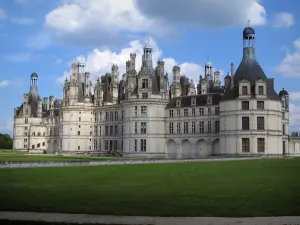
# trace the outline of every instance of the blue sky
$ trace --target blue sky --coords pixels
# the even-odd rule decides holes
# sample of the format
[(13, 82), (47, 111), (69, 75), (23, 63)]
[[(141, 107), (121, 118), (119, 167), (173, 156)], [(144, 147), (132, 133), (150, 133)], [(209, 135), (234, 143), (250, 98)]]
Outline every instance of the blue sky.
[(257, 57), (267, 76), (275, 78), (275, 85), (277, 92), (284, 87), (289, 91), (291, 100), (291, 130), (300, 130), (300, 89), (298, 84), (300, 80), (300, 18), (299, 14), (300, 6), (300, 1), (294, 0), (227, 0), (173, 0), (171, 5), (169, 0), (53, 0), (49, 1), (41, 0), (2, 0), (0, 4), (0, 43), (1, 47), (0, 58), (1, 73), (0, 78), (0, 101), (1, 105), (0, 132), (12, 133), (13, 109), (22, 103), (22, 97), (29, 89), (29, 76), (35, 71), (39, 76), (39, 92), (42, 97), (53, 95), (59, 99), (62, 95), (62, 82), (69, 72), (70, 63), (78, 59), (86, 61), (86, 67), (92, 74), (93, 80), (110, 70), (112, 63), (118, 63), (121, 76), (124, 72), (124, 67), (130, 52), (137, 52), (137, 67), (140, 66), (142, 48), (146, 40), (150, 40), (154, 50), (154, 60), (163, 59), (166, 63), (166, 68), (171, 76), (171, 67), (176, 64), (181, 66), (182, 73), (197, 82), (205, 63), (209, 58), (213, 63), (215, 70), (220, 70), (224, 74), (228, 73), (231, 61), (238, 67), (242, 56), (242, 30), (247, 24), (248, 19), (256, 31), (256, 51)]

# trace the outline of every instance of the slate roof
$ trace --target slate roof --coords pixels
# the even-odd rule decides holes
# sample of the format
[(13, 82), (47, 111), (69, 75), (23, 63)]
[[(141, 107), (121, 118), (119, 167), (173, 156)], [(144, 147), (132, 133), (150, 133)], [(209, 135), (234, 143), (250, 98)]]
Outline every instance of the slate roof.
[(177, 100), (181, 100), (181, 107), (196, 107), (193, 105), (192, 104), (192, 98), (196, 98), (196, 106), (204, 106), (207, 105), (207, 100), (208, 96), (212, 96), (212, 105), (219, 105), (222, 95), (214, 93), (215, 94), (203, 94), (191, 96), (184, 96), (173, 98), (170, 101), (166, 107), (167, 108), (177, 108), (176, 106)]

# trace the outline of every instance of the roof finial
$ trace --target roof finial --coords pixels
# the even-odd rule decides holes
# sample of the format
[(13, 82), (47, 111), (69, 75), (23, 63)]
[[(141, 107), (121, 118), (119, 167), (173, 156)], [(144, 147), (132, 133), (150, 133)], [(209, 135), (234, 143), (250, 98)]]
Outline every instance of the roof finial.
[(250, 27), (250, 20), (248, 18), (247, 24), (248, 22), (248, 27)]

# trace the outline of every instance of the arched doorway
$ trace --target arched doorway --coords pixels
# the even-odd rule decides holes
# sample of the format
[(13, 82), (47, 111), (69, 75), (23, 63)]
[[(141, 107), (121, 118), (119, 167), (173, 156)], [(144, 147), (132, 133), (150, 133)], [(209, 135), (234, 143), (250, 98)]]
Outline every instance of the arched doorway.
[(47, 143), (47, 148), (46, 152), (49, 153), (51, 153), (53, 148), (51, 140), (48, 140)]
[(198, 158), (202, 158), (207, 156), (208, 155), (208, 151), (207, 144), (205, 140), (201, 139), (202, 140), (198, 140), (196, 144), (196, 154)]
[(192, 157), (191, 150), (191, 145), (189, 140), (188, 139), (184, 139), (184, 141), (183, 139), (181, 144), (182, 152), (182, 158), (190, 158)]
[(167, 150), (168, 158), (175, 159), (177, 158), (177, 146), (174, 140), (171, 139), (167, 141)]
[(212, 144), (212, 155), (219, 155), (220, 153), (220, 143), (219, 139), (215, 139)]

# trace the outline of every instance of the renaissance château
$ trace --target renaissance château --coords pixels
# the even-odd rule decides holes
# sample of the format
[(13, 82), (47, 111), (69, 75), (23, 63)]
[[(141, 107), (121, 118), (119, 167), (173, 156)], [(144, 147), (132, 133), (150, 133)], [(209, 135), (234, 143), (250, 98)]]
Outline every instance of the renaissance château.
[(20, 107), (15, 108), (14, 115), (14, 150), (18, 151), (55, 153), (66, 154), (109, 154), (151, 157), (176, 158), (199, 158), (211, 155), (266, 155), (299, 154), (299, 141), (289, 137), (289, 93), (284, 89), (277, 93), (274, 89), (274, 79), (267, 77), (258, 62), (255, 55), (255, 32), (253, 28), (248, 27), (243, 30), (243, 58), (236, 71), (231, 63), (231, 71), (224, 79), (224, 85), (221, 85), (220, 72), (213, 72), (212, 62), (205, 63), (205, 75), (201, 75), (197, 87), (188, 77), (181, 74), (180, 67), (174, 65), (172, 73), (172, 83), (169, 85), (169, 76), (165, 71), (163, 61), (159, 61), (154, 69), (152, 58), (152, 49), (150, 45), (146, 44), (143, 52), (141, 68), (136, 68), (136, 54), (131, 52), (130, 58), (126, 63), (126, 72), (119, 81), (118, 65), (113, 64), (110, 72), (98, 78), (96, 84), (92, 86), (89, 73), (84, 71), (84, 65), (80, 63), (73, 63), (69, 80), (65, 80), (63, 91), (63, 99), (56, 99), (52, 96), (41, 98), (38, 92), (38, 76), (35, 72), (31, 76), (31, 84), (29, 93), (23, 95), (23, 102)]

